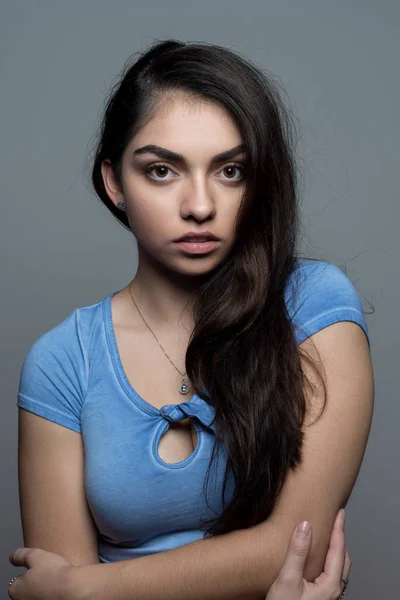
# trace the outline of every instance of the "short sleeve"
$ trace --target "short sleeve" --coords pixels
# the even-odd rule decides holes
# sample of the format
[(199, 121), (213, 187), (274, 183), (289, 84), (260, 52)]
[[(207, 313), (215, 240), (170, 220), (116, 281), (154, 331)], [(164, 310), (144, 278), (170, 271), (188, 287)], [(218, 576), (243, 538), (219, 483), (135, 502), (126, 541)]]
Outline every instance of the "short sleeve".
[(286, 299), (288, 311), (292, 321), (297, 340), (299, 344), (312, 335), (331, 324), (342, 321), (351, 321), (356, 323), (363, 329), (370, 347), (369, 334), (360, 298), (354, 285), (347, 275), (337, 266), (325, 261), (317, 261), (302, 259), (290, 278), (286, 292)]
[(75, 431), (81, 433), (80, 414), (87, 388), (88, 375), (84, 347), (79, 330), (78, 308), (63, 321), (37, 339), (30, 348), (23, 362), (20, 375), (17, 405), (22, 408)]

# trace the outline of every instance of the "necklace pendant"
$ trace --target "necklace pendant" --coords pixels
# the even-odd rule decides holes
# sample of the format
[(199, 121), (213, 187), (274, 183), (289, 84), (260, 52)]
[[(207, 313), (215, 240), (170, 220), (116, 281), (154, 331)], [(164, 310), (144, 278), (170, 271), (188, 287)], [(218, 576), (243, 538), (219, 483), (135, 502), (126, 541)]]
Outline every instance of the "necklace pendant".
[(179, 390), (181, 394), (185, 395), (186, 394), (189, 392), (189, 388), (184, 382), (184, 377), (182, 377), (182, 383)]

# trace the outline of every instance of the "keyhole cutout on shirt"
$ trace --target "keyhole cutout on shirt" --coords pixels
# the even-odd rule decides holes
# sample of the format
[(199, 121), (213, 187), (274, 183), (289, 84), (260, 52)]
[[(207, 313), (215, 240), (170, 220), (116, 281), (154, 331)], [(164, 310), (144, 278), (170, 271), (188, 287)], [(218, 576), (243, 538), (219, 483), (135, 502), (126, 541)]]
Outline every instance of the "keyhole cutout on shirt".
[(172, 464), (183, 461), (192, 455), (196, 448), (198, 440), (196, 430), (191, 419), (188, 418), (178, 422), (168, 422), (169, 427), (160, 439), (158, 447), (158, 453), (160, 457), (164, 462)]

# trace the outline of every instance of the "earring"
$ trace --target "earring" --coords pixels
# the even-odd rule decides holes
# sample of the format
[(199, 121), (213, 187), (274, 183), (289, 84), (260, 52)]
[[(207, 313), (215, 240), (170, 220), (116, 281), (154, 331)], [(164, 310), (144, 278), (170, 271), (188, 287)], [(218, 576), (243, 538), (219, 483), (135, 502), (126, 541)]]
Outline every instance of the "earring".
[(125, 204), (123, 200), (119, 200), (117, 204), (117, 207), (119, 210), (123, 210), (125, 208)]

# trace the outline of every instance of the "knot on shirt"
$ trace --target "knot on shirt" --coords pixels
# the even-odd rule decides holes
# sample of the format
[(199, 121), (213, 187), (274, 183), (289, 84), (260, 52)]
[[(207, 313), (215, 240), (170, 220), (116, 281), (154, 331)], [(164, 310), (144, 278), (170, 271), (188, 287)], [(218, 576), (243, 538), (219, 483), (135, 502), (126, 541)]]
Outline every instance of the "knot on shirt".
[(178, 404), (168, 404), (161, 407), (160, 414), (164, 419), (170, 422), (178, 422), (188, 418), (196, 418), (207, 428), (214, 430), (214, 425), (215, 411), (213, 407), (198, 397), (196, 401), (185, 402)]

